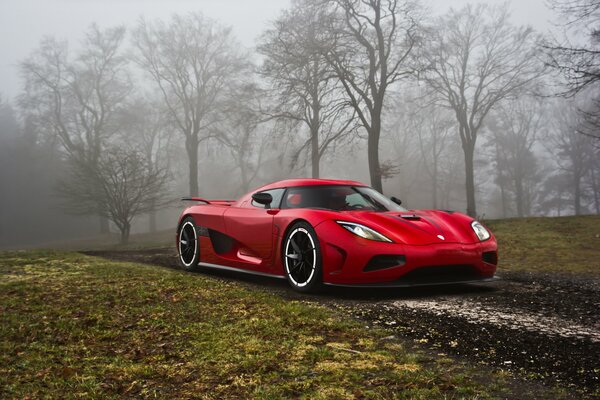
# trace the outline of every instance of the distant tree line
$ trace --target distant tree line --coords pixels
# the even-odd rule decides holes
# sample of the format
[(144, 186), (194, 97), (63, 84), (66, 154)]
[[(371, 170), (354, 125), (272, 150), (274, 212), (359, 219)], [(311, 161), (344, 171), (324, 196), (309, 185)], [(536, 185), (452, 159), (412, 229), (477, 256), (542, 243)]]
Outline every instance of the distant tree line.
[[(30, 134), (30, 147), (48, 146), (61, 165), (60, 179), (53, 186), (66, 211), (99, 217), (101, 232), (108, 231), (109, 221), (121, 231), (121, 241), (127, 243), (134, 217), (150, 214), (150, 229), (156, 229), (156, 212), (172, 203), (176, 193), (235, 196), (271, 179), (304, 175), (309, 167), (311, 176), (334, 175), (362, 178), (356, 167), (365, 162), (372, 187), (397, 191), (415, 207), (461, 208), (474, 217), (480, 214), (479, 204), (484, 204), (484, 213), (500, 216), (554, 215), (600, 213), (599, 96), (598, 23), (600, 4), (597, 0), (552, 0), (551, 5), (566, 21), (564, 38), (545, 38), (530, 27), (513, 25), (508, 6), (468, 5), (433, 18), (418, 0), (294, 0), (262, 34), (254, 52), (239, 45), (230, 28), (197, 12), (156, 21), (139, 20), (134, 26), (103, 29), (92, 24), (78, 50), (71, 50), (68, 43), (48, 36), (20, 65), (24, 88), (15, 105), (1, 102), (0, 127)], [(586, 35), (568, 35), (576, 27)]]

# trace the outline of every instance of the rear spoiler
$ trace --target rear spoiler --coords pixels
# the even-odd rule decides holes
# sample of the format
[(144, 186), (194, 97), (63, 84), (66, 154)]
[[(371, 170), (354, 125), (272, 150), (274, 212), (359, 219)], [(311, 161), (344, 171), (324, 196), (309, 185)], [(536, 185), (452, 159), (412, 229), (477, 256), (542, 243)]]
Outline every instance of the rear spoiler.
[(180, 199), (182, 200), (180, 201), (191, 201), (202, 202), (206, 204), (220, 205), (229, 206), (236, 201), (234, 200), (208, 200), (198, 197), (185, 197)]

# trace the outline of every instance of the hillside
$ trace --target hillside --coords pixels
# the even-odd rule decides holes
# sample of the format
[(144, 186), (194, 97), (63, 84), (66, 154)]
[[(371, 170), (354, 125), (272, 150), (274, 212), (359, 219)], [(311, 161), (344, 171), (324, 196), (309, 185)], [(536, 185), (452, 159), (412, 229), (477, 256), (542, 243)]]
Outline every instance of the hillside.
[(551, 217), (520, 218), (484, 221), (496, 236), (499, 244), (499, 267), (506, 270), (523, 271), (546, 271), (579, 273), (600, 275), (600, 216), (570, 216), (568, 217)]

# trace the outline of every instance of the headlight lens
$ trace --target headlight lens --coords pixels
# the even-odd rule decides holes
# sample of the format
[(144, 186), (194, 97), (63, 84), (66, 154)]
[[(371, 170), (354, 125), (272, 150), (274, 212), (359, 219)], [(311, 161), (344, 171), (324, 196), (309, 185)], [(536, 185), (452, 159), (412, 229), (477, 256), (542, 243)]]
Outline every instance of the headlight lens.
[(366, 239), (371, 240), (385, 242), (391, 242), (393, 241), (383, 235), (372, 229), (360, 224), (350, 222), (340, 221), (335, 221), (340, 225), (349, 231), (356, 235)]
[(477, 221), (472, 221), (471, 226), (480, 241), (484, 241), (490, 238), (491, 236), (490, 232), (479, 222)]

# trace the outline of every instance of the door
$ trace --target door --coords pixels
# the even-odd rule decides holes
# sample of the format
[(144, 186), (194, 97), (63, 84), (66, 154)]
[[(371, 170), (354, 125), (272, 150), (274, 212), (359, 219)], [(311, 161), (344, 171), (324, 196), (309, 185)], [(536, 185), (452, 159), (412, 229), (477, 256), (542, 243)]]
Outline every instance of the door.
[(252, 258), (257, 258), (268, 261), (272, 257), (275, 240), (273, 232), (273, 209), (279, 208), (279, 204), (282, 196), (285, 189), (274, 189), (265, 192), (272, 195), (273, 201), (268, 207), (253, 202), (249, 204), (244, 204), (240, 207), (232, 207), (226, 210), (224, 214), (225, 224), (227, 230), (227, 234), (241, 244), (238, 253), (238, 257), (243, 260), (253, 262)]

